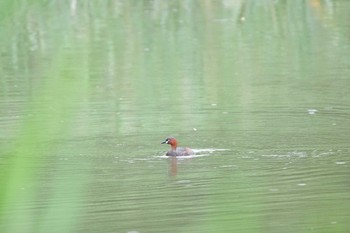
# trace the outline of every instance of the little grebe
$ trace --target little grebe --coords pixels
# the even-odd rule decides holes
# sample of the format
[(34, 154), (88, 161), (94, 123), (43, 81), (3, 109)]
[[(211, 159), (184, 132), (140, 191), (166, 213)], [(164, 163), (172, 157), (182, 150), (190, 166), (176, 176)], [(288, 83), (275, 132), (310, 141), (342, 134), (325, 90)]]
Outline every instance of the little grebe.
[(186, 148), (181, 147), (177, 147), (177, 141), (175, 138), (171, 137), (168, 138), (164, 140), (166, 141), (161, 142), (161, 144), (168, 144), (172, 147), (171, 148), (166, 154), (168, 156), (183, 156), (194, 155), (194, 151), (192, 149), (185, 147)]

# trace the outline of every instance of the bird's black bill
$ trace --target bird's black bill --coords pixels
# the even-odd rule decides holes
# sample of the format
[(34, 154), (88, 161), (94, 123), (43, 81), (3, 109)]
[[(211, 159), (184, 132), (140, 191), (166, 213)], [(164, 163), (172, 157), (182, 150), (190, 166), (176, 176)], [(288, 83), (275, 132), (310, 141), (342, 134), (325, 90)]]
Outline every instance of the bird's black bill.
[(167, 138), (165, 141), (161, 142), (161, 144), (168, 144), (169, 140)]

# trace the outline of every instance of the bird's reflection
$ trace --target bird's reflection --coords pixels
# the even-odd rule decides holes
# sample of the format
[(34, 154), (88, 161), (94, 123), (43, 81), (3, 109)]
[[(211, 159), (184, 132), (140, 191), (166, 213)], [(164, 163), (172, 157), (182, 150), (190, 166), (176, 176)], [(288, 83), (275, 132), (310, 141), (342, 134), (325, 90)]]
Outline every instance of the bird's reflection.
[(169, 160), (168, 164), (169, 162), (168, 171), (170, 176), (176, 176), (177, 174), (177, 170), (178, 160), (176, 156), (171, 156), (169, 159)]

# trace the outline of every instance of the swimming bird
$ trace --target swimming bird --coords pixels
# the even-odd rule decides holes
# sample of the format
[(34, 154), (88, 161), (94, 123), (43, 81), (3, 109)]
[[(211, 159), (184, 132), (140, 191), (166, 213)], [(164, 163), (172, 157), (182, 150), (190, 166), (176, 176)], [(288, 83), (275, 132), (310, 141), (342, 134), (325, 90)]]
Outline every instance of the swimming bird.
[(168, 144), (172, 147), (171, 148), (166, 154), (168, 156), (184, 156), (193, 155), (195, 154), (193, 150), (187, 147), (177, 147), (178, 142), (177, 141), (175, 138), (171, 137), (167, 138), (160, 144)]

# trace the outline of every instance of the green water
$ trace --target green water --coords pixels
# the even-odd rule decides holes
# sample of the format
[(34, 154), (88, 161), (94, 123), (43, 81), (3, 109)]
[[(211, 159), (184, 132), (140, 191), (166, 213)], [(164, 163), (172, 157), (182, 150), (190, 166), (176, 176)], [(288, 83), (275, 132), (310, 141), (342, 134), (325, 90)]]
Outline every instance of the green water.
[[(0, 232), (123, 232), (127, 233), (180, 232), (227, 232), (268, 233), (323, 232), (344, 233), (350, 230), (350, 143), (350, 14), (350, 1), (331, 0), (279, 1), (260, 0), (220, 1), (8, 1), (0, 2)], [(168, 158), (164, 156), (169, 147), (159, 143), (169, 136), (177, 137), (180, 144), (196, 149), (198, 155), (191, 158)]]

